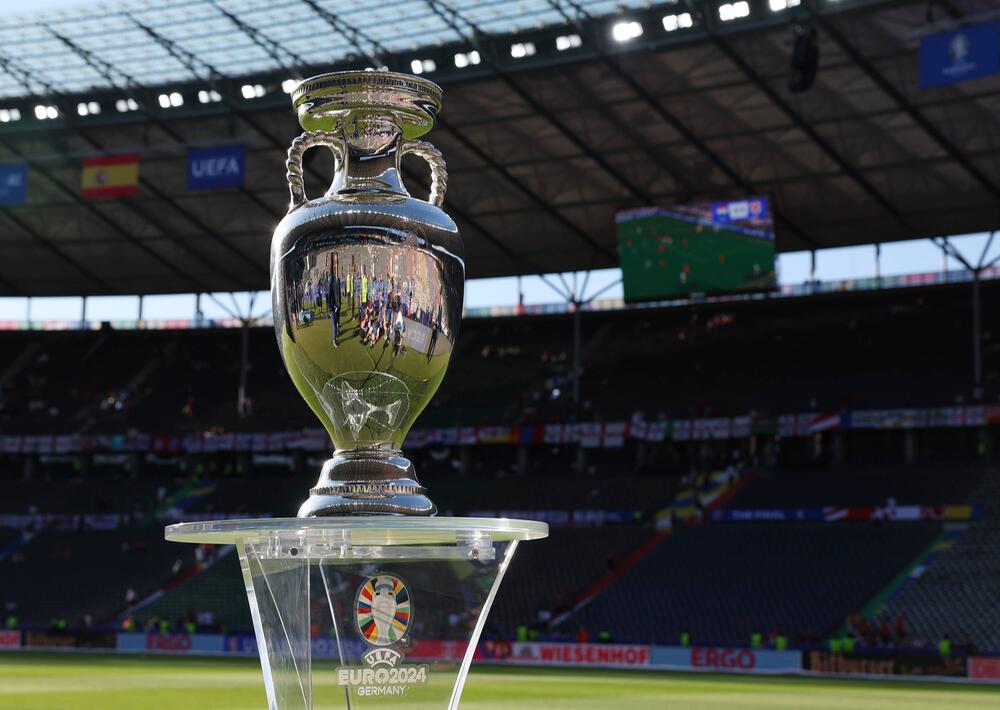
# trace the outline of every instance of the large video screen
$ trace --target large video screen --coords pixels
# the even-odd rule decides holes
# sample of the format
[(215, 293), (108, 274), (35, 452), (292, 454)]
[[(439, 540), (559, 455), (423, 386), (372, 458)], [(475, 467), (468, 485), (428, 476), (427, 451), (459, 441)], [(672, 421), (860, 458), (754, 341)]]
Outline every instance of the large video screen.
[(634, 209), (620, 212), (616, 216), (620, 264), (623, 274), (625, 301), (639, 301), (682, 296), (694, 293), (712, 293), (770, 289), (776, 287), (774, 229), (768, 200), (763, 196), (742, 199)]

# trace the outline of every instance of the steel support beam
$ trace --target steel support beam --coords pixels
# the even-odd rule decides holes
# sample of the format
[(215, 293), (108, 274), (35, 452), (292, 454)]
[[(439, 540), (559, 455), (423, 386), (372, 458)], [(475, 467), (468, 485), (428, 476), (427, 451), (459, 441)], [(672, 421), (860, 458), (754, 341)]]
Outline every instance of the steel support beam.
[[(46, 167), (11, 143), (0, 139), (0, 144), (13, 155), (24, 162), (69, 198), (110, 228), (129, 243), (177, 276), (196, 284), (194, 280), (148, 246), (114, 221), (92, 203), (84, 199), (74, 190), (69, 188), (51, 173)], [(35, 239), (45, 244), (48, 249), (56, 251), (77, 269), (82, 271), (95, 283), (112, 292), (118, 292), (109, 283), (98, 277), (70, 257), (9, 210), (4, 210), (7, 217)], [(33, 76), (16, 62), (0, 53), (0, 68), (18, 80), (27, 88), (39, 83), (48, 92), (57, 96), (61, 96), (53, 86), (37, 75)], [(99, 145), (85, 135), (75, 130), (67, 116), (67, 123), (74, 132), (100, 149)]]
[[(586, 141), (578, 136), (565, 123), (552, 113), (531, 94), (487, 51), (481, 51), (480, 55), (482, 61), (495, 77), (501, 80), (505, 86), (541, 116), (572, 144), (611, 177), (631, 195), (645, 205), (652, 205), (653, 201), (648, 193), (634, 183), (613, 166)], [(447, 5), (441, 0), (423, 0), (433, 11), (460, 36), (464, 38), (474, 47), (481, 48), (480, 39), (489, 38), (489, 34), (481, 30), (479, 26)]]
[[(300, 0), (313, 10), (336, 31), (343, 32), (355, 48), (371, 67), (376, 69), (387, 64), (382, 57), (388, 51), (382, 44), (359, 29), (354, 27), (320, 7), (312, 0)], [(450, 201), (446, 196), (445, 201), (447, 210), (462, 221), (472, 226), (515, 264), (526, 266), (534, 273), (543, 274), (541, 267), (514, 251), (501, 239), (494, 234), (473, 216)], [(420, 185), (422, 189), (429, 190), (428, 184), (410, 171), (405, 171), (408, 178)], [(362, 46), (361, 41), (368, 42), (375, 51)], [(442, 119), (437, 118), (439, 124)]]
[(707, 10), (708, 4), (703, 1), (699, 10), (691, 0), (680, 0), (680, 6), (702, 18), (706, 33), (713, 44), (801, 131), (855, 183), (901, 226), (915, 237), (920, 236), (918, 230), (911, 225), (904, 214), (854, 166), (836, 150), (834, 146), (822, 136), (767, 82), (756, 71), (731, 44), (727, 39), (717, 32), (710, 14)]
[[(757, 192), (757, 188), (737, 171), (720, 155), (709, 146), (675, 114), (664, 106), (662, 102), (637, 81), (629, 71), (622, 66), (618, 58), (607, 53), (603, 48), (603, 39), (593, 31), (594, 19), (583, 7), (573, 0), (548, 0), (549, 4), (562, 15), (565, 21), (573, 24), (579, 31), (587, 33), (589, 41), (597, 53), (600, 60), (668, 125), (674, 129), (713, 165), (723, 173), (736, 187), (749, 193)], [(777, 225), (794, 235), (802, 241), (814, 247), (821, 246), (803, 230), (792, 222), (776, 204), (773, 211)]]
[[(139, 176), (139, 184), (157, 198), (181, 215), (204, 236), (218, 244), (259, 275), (266, 276), (260, 264), (256, 263), (174, 199), (149, 181)], [(111, 83), (117, 84), (116, 75), (124, 81), (126, 91), (135, 88), (142, 90), (148, 89), (126, 72), (78, 45), (69, 38), (50, 29), (51, 33), (91, 67)], [(176, 130), (161, 119), (146, 110), (142, 103), (137, 102), (140, 108), (139, 112), (152, 124), (164, 132), (179, 145), (183, 145), (187, 142)], [(189, 244), (176, 239), (164, 230), (160, 230), (173, 242), (181, 246), (205, 265), (219, 271), (219, 266), (191, 248)], [(271, 210), (259, 197), (242, 186), (239, 191), (248, 197), (270, 216)], [(133, 204), (129, 207), (151, 224), (156, 225), (156, 220), (140, 210)], [(102, 146), (78, 128), (76, 131), (81, 138), (103, 150)], [(254, 288), (255, 284), (233, 277), (238, 282), (250, 289)]]
[(910, 102), (896, 86), (891, 82), (841, 33), (839, 29), (816, 9), (814, 0), (806, 0), (806, 7), (811, 17), (840, 50), (846, 54), (864, 73), (884, 93), (952, 159), (959, 165), (978, 183), (996, 199), (1000, 199), (1000, 187), (968, 159), (966, 155), (954, 144)]

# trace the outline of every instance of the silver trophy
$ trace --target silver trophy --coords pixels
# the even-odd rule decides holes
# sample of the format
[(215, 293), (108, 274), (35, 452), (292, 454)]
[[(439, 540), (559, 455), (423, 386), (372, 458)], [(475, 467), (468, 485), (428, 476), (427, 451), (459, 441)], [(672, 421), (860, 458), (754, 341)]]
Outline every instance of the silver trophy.
[[(298, 512), (300, 517), (358, 514), (433, 515), (436, 511), (400, 448), (408, 431), (436, 391), (446, 371), (458, 333), (464, 290), (463, 246), (456, 225), (442, 209), (448, 174), (440, 152), (419, 137), (430, 130), (441, 104), (441, 88), (426, 79), (387, 72), (355, 71), (316, 76), (301, 83), (291, 96), (304, 133), (294, 141), (288, 155), (287, 174), (291, 195), (290, 210), (274, 231), (271, 253), (271, 285), (276, 335), (286, 367), (296, 387), (326, 428), (335, 446), (334, 457), (325, 463), (318, 482)], [(331, 187), (322, 198), (307, 200), (303, 190), (303, 152), (319, 145), (333, 152), (337, 166)], [(429, 201), (413, 198), (402, 183), (400, 161), (409, 152), (429, 162), (432, 176)]]
[[(304, 133), (293, 142), (287, 164), (292, 205), (272, 237), (271, 270), (274, 317), (279, 347), (294, 384), (327, 429), (336, 449), (297, 517), (187, 522), (167, 527), (166, 538), (181, 542), (236, 545), (255, 634), (235, 641), (257, 645), (269, 710), (457, 708), (490, 606), (519, 543), (547, 536), (547, 524), (522, 520), (438, 517), (401, 448), (407, 432), (439, 386), (454, 348), (462, 309), (464, 274), (461, 240), (454, 223), (441, 209), (447, 173), (439, 152), (418, 138), (430, 129), (442, 99), (440, 89), (429, 81), (393, 73), (353, 71), (315, 77), (302, 83), (292, 96)], [(327, 194), (307, 201), (303, 187), (302, 154), (317, 145), (333, 151), (338, 169)], [(429, 202), (410, 197), (400, 179), (400, 159), (411, 152), (430, 163), (432, 177)]]

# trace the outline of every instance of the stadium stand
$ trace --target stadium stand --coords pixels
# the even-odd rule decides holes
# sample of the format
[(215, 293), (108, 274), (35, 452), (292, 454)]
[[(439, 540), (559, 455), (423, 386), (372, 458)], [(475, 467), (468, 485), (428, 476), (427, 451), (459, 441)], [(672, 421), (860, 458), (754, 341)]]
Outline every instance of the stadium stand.
[[(173, 574), (173, 566), (179, 559), (181, 568), (193, 565), (193, 551), (162, 545), (162, 528), (158, 525), (148, 525), (120, 531), (92, 531), (86, 532), (49, 530), (34, 534), (12, 554), (0, 558), (0, 576), (3, 580), (3, 603), (14, 602), (19, 610), (21, 619), (26, 625), (45, 628), (56, 619), (65, 619), (70, 626), (84, 625), (84, 617), (89, 616), (91, 624), (103, 626), (112, 625), (126, 607), (126, 595), (131, 587), (139, 599), (160, 588)], [(38, 594), (38, 580), (54, 577), (62, 581), (44, 594)]]
[(907, 584), (886, 603), (879, 616), (890, 618), (904, 617), (914, 642), (926, 642), (948, 636), (955, 642), (973, 649), (986, 650), (1000, 648), (1000, 607), (996, 604), (1000, 596), (1000, 521), (1000, 471), (992, 470), (984, 476), (971, 498), (972, 503), (983, 507), (985, 516), (957, 531), (955, 539), (944, 545), (934, 560), (913, 570)]
[[(617, 641), (675, 643), (685, 631), (699, 644), (747, 644), (753, 633), (781, 632), (796, 641), (819, 640), (834, 630), (847, 614), (864, 603), (933, 538), (939, 526), (922, 523), (886, 525), (856, 524), (754, 524), (684, 528), (665, 540), (596, 599), (562, 623), (565, 630), (572, 633), (580, 624), (592, 629), (612, 629)], [(643, 623), (636, 623), (636, 613), (641, 609)]]
[(936, 505), (965, 502), (977, 484), (982, 473), (981, 467), (952, 462), (947, 464), (921, 462), (914, 464), (842, 465), (833, 470), (783, 470), (777, 473), (760, 475), (731, 502), (732, 508), (777, 508), (884, 505), (889, 501), (911, 505)]
[[(635, 411), (680, 417), (771, 412), (962, 404), (968, 401), (966, 378), (951, 363), (971, 361), (966, 322), (958, 316), (968, 294), (951, 286), (751, 303), (716, 304), (692, 309), (664, 309), (584, 314), (583, 411), (575, 413), (569, 393), (571, 319), (565, 315), (465, 320), (458, 350), (442, 389), (420, 421), (420, 426), (470, 426), (559, 421), (568, 418), (629, 418)], [(314, 418), (289, 385), (269, 328), (253, 328), (250, 337), (252, 414), (241, 417), (235, 408), (241, 334), (238, 329), (175, 331), (116, 331), (109, 328), (98, 331), (0, 333), (0, 348), (10, 352), (19, 387), (0, 386), (0, 430), (9, 433), (119, 432), (129, 428), (156, 433), (220, 428), (240, 431), (315, 427)], [(996, 399), (995, 347), (986, 351), (986, 399)], [(984, 300), (996, 299), (1000, 286), (984, 285)]]

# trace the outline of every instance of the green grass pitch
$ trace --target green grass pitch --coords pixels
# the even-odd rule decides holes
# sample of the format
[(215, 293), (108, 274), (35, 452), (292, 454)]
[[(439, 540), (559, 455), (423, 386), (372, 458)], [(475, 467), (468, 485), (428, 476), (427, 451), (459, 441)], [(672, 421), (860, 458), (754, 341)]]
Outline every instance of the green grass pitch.
[[(655, 672), (494, 668), (476, 668), (469, 678), (463, 698), (462, 710), (606, 710), (611, 707), (632, 710), (829, 709), (858, 710), (996, 710), (1000, 705), (1000, 688), (923, 682), (902, 682), (722, 675), (675, 674)], [(266, 706), (258, 663), (249, 659), (214, 660), (170, 657), (148, 657), (0, 654), (0, 710), (264, 710)]]

